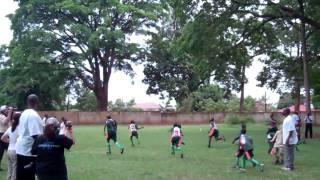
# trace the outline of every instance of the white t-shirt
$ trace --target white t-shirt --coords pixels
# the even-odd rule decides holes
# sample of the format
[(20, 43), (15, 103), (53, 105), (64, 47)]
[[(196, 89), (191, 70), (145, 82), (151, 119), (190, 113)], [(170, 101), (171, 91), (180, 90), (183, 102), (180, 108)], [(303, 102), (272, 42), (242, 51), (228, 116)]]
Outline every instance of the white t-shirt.
[(130, 132), (138, 131), (137, 130), (136, 125), (134, 124), (130, 124), (129, 127)]
[(172, 137), (177, 137), (175, 136), (181, 137), (181, 131), (179, 127), (174, 127), (172, 133)]
[(299, 123), (300, 119), (298, 115), (296, 114), (292, 114), (291, 116), (295, 126), (296, 125)]
[(64, 122), (61, 122), (60, 125), (59, 135), (64, 135), (66, 130), (66, 127)]
[(18, 131), (18, 138), (16, 144), (16, 153), (20, 155), (27, 156), (32, 156), (31, 151), (34, 140), (32, 136), (39, 135), (43, 134), (43, 129), (42, 120), (38, 113), (35, 110), (31, 109), (27, 109), (20, 115), (19, 125), (17, 129)]
[(313, 121), (313, 116), (306, 116), (304, 120), (306, 124), (307, 123), (312, 123)]
[(288, 116), (284, 119), (282, 129), (283, 127), (283, 144), (285, 144), (287, 139), (289, 135), (289, 132), (292, 131), (293, 131), (293, 133), (290, 139), (289, 138), (289, 143), (290, 145), (295, 144), (298, 142), (298, 139), (296, 130), (295, 125), (295, 120), (291, 117), (293, 116)]
[(11, 131), (12, 128), (10, 126), (4, 134), (5, 135), (9, 136), (9, 143), (8, 150), (16, 150), (16, 148), (15, 147), (18, 136), (18, 132), (16, 128), (14, 132)]

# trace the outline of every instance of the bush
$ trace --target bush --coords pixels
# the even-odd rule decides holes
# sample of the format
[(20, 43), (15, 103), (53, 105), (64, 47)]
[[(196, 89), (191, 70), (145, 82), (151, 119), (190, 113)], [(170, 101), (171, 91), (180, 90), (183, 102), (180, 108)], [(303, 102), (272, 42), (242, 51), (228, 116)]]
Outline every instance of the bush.
[(248, 116), (232, 115), (227, 115), (225, 119), (225, 122), (228, 124), (232, 124), (232, 125), (236, 124), (240, 124), (245, 123), (245, 124), (250, 123), (255, 123), (255, 121), (252, 117)]
[(225, 119), (225, 122), (228, 124), (240, 124), (240, 120), (239, 116), (235, 115), (227, 115)]

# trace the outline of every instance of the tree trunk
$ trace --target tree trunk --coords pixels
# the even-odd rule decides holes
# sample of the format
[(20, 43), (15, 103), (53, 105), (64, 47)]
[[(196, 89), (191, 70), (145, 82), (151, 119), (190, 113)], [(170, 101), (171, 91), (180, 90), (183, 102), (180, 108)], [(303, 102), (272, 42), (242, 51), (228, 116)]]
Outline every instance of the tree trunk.
[(99, 86), (98, 88), (97, 86), (95, 93), (94, 91), (97, 101), (97, 110), (100, 111), (107, 111), (108, 101), (108, 96), (105, 92), (105, 88), (101, 86)]
[[(304, 82), (304, 86), (306, 99), (305, 103), (307, 113), (308, 112), (311, 110), (310, 103), (310, 92), (308, 70), (308, 58), (307, 49), (306, 34), (305, 30), (306, 30), (305, 20), (304, 18), (300, 18), (301, 22), (301, 32), (300, 30), (301, 36), (302, 49), (303, 61), (303, 68)], [(304, 16), (304, 4), (303, 0), (298, 0), (300, 12), (302, 17)]]
[(242, 112), (243, 112), (244, 108), (244, 93), (245, 77), (245, 65), (243, 65), (242, 70), (241, 84), (240, 87), (241, 94), (240, 99), (240, 107), (239, 111)]
[(298, 80), (296, 80), (295, 89), (295, 106), (294, 108), (295, 112), (300, 112), (300, 86)]

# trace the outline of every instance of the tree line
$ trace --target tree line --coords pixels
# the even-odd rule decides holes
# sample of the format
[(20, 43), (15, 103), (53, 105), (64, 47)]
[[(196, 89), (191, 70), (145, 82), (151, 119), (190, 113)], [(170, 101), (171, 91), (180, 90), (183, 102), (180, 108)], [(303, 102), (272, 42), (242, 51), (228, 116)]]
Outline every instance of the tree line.
[[(228, 109), (219, 105), (236, 102), (232, 111), (248, 111), (245, 106), (244, 87), (247, 82), (246, 71), (255, 59), (265, 63), (257, 78), (261, 85), (281, 93), (290, 93), (295, 100), (296, 109), (301, 102), (300, 94), (302, 89), (307, 110), (310, 110), (310, 102), (318, 104), (320, 93), (319, 70), (320, 2), (316, 0), (200, 0), (91, 0), (16, 0), (19, 6), (15, 13), (8, 15), (12, 23), (13, 38), (9, 45), (1, 47), (0, 54), (0, 101), (9, 104), (14, 104), (23, 109), (25, 96), (30, 93), (37, 93), (43, 101), (41, 107), (45, 109), (64, 109), (69, 102), (67, 97), (79, 98), (86, 92), (92, 93), (96, 101), (96, 109), (102, 111), (108, 108), (108, 90), (110, 78), (114, 70), (122, 71), (130, 76), (134, 75), (133, 64), (143, 64), (145, 77), (143, 81), (148, 85), (147, 94), (159, 94), (164, 97), (176, 100), (178, 106), (189, 111)], [(133, 35), (147, 39), (144, 43), (133, 43), (130, 39)], [(234, 92), (240, 92), (240, 99), (234, 97)], [(199, 95), (205, 91), (208, 95)]]

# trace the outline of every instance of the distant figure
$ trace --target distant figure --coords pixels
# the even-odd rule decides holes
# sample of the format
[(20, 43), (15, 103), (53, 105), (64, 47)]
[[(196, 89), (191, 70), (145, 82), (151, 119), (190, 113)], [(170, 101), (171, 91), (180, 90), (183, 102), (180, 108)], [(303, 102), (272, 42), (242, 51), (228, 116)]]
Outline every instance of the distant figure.
[(2, 141), (8, 143), (9, 143), (8, 152), (7, 150), (7, 155), (8, 161), (7, 159), (8, 167), (8, 180), (16, 180), (16, 176), (17, 162), (16, 148), (15, 147), (18, 136), (17, 128), (19, 124), (19, 119), (21, 114), (16, 112), (16, 113), (13, 114), (13, 119), (12, 117), (11, 125), (4, 134), (1, 138)]
[(181, 130), (181, 125), (177, 124), (179, 123), (174, 123), (173, 126), (171, 134), (171, 140), (170, 138), (171, 144), (172, 151), (171, 154), (174, 155), (177, 153), (180, 153), (180, 157), (183, 158), (184, 156), (182, 146), (181, 148), (183, 141), (182, 143), (182, 138), (183, 134)]
[(39, 180), (66, 180), (68, 179), (66, 166), (64, 154), (64, 149), (70, 149), (74, 142), (74, 138), (73, 133), (71, 128), (66, 130), (70, 133), (62, 135), (58, 135), (59, 122), (56, 118), (52, 117), (47, 120), (44, 129), (44, 134), (38, 137), (33, 145), (32, 150), (32, 154), (36, 156), (36, 173)]
[(268, 152), (269, 155), (273, 147), (274, 143), (272, 140), (274, 136), (278, 130), (276, 120), (274, 119), (274, 115), (275, 114), (271, 113), (270, 118), (270, 122), (268, 126), (267, 135), (267, 141), (269, 145), (269, 147), (267, 152)]
[(220, 137), (219, 134), (218, 126), (216, 125), (215, 120), (213, 117), (209, 122), (210, 125), (210, 129), (208, 135), (209, 139), (208, 148), (211, 148), (212, 137), (213, 138), (214, 136), (216, 141), (224, 140), (225, 142), (225, 138), (224, 136)]
[(105, 123), (104, 130), (104, 135), (107, 142), (107, 145), (108, 149), (107, 154), (111, 154), (111, 149), (110, 140), (113, 140), (116, 146), (116, 147), (120, 149), (120, 153), (122, 154), (124, 153), (124, 149), (123, 145), (120, 144), (117, 140), (117, 123), (116, 121), (112, 119), (110, 115), (108, 115)]
[(62, 116), (59, 130), (59, 134), (61, 135), (65, 134), (66, 130), (67, 126), (66, 128), (67, 123), (67, 119), (66, 119), (63, 117)]
[(138, 130), (143, 128), (145, 127), (138, 127), (138, 126), (134, 120), (133, 119), (130, 123), (128, 128), (130, 133), (130, 140), (132, 144), (132, 146), (134, 146), (133, 137), (135, 137), (137, 139), (138, 143), (139, 144), (140, 144), (138, 132)]
[(291, 116), (292, 116), (292, 120), (294, 121), (297, 134), (298, 140), (299, 143), (300, 139), (300, 133), (301, 123), (301, 119), (298, 112), (295, 111)]
[(311, 112), (310, 110), (304, 120), (305, 122), (305, 137), (307, 140), (308, 136), (308, 132), (310, 135), (311, 140), (313, 136), (312, 125), (313, 121), (313, 117), (311, 113)]
[(39, 101), (38, 96), (32, 94), (28, 96), (27, 101), (28, 109), (24, 110), (21, 115), (19, 124), (18, 129), (18, 138), (16, 143), (17, 163), (17, 180), (35, 180), (35, 157), (31, 153), (32, 146), (36, 138), (43, 133), (43, 126), (42, 119), (36, 111)]
[(290, 171), (294, 170), (294, 148), (298, 141), (297, 132), (295, 126), (296, 121), (292, 119), (292, 118), (290, 115), (290, 109), (287, 108), (283, 110), (283, 116), (285, 116), (285, 118), (283, 121), (282, 129), (283, 135), (284, 153), (285, 159), (284, 166), (282, 169), (286, 171)]

